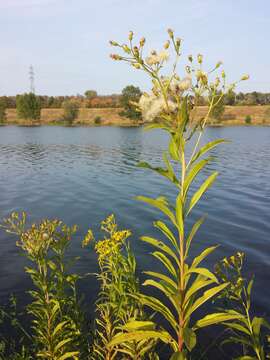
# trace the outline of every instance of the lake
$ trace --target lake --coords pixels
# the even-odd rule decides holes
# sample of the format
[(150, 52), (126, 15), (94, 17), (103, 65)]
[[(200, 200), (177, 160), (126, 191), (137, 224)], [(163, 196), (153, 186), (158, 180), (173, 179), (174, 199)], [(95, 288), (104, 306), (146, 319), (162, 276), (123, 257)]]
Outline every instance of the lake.
[[(30, 221), (37, 221), (43, 218), (60, 218), (69, 225), (78, 224), (79, 230), (72, 243), (70, 254), (82, 256), (76, 267), (79, 272), (95, 272), (97, 268), (96, 259), (92, 249), (82, 250), (80, 243), (89, 226), (99, 235), (99, 223), (109, 214), (114, 213), (121, 228), (130, 228), (133, 233), (131, 244), (137, 256), (138, 271), (157, 266), (149, 254), (149, 248), (139, 240), (140, 235), (153, 233), (152, 221), (158, 219), (159, 213), (133, 199), (137, 195), (157, 196), (164, 194), (170, 198), (174, 197), (174, 189), (161, 178), (149, 171), (135, 167), (139, 161), (147, 161), (157, 166), (160, 162), (162, 150), (166, 147), (167, 136), (159, 131), (145, 132), (140, 128), (87, 127), (0, 127), (0, 218), (8, 216), (11, 211), (26, 211), (29, 215)], [(209, 258), (209, 266), (213, 266), (216, 260), (240, 250), (246, 253), (245, 275), (249, 277), (255, 274), (254, 305), (259, 315), (270, 314), (270, 288), (269, 284), (270, 260), (270, 127), (243, 127), (225, 128), (207, 128), (203, 141), (223, 137), (232, 141), (231, 145), (221, 145), (212, 152), (216, 160), (207, 168), (203, 176), (214, 170), (218, 170), (220, 174), (217, 181), (207, 194), (193, 215), (193, 220), (203, 213), (207, 213), (208, 217), (193, 244), (193, 255), (204, 246), (220, 244), (214, 255)], [(32, 285), (24, 272), (25, 258), (21, 256), (15, 244), (15, 238), (1, 231), (0, 236), (0, 304), (4, 303), (11, 292), (23, 299), (25, 291)], [(94, 302), (97, 285), (94, 277), (89, 277), (82, 286), (90, 303)]]

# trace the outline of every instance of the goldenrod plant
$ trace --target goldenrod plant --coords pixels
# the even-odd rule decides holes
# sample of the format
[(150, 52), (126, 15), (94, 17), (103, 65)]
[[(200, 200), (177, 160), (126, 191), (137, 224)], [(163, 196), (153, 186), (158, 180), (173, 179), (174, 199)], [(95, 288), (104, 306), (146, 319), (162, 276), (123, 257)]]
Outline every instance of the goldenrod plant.
[(26, 214), (12, 213), (10, 217), (4, 220), (3, 225), (7, 232), (15, 234), (19, 236), (18, 245), (30, 261), (31, 266), (25, 268), (26, 273), (31, 277), (35, 288), (29, 292), (33, 300), (27, 307), (28, 314), (32, 317), (33, 340), (34, 346), (34, 355), (38, 358), (53, 360), (78, 359), (84, 348), (81, 337), (82, 314), (80, 313), (80, 309), (76, 291), (76, 282), (79, 276), (70, 272), (70, 267), (73, 261), (66, 261), (65, 253), (70, 243), (71, 237), (76, 230), (76, 227), (69, 228), (59, 220), (44, 220), (39, 224), (34, 224), (28, 229), (26, 229)]
[[(128, 230), (119, 230), (115, 220), (114, 215), (110, 215), (101, 223), (101, 228), (105, 233), (105, 238), (95, 242), (95, 250), (98, 256), (99, 272), (96, 277), (100, 283), (100, 291), (96, 305), (96, 327), (94, 335), (94, 341), (91, 358), (97, 360), (127, 359), (134, 359), (138, 360), (147, 359), (158, 359), (157, 355), (152, 352), (156, 341), (148, 340), (134, 340), (115, 345), (110, 344), (111, 340), (121, 334), (123, 328), (128, 333), (133, 330), (130, 326), (130, 320), (137, 324), (146, 319), (141, 305), (134, 296), (138, 295), (139, 291), (139, 282), (136, 276), (136, 263), (135, 258), (130, 249), (129, 245), (126, 241), (132, 233)], [(84, 247), (93, 237), (92, 232), (90, 231), (83, 243)]]
[[(195, 257), (191, 257), (190, 252), (195, 235), (204, 221), (204, 216), (195, 221), (189, 232), (186, 225), (199, 201), (214, 182), (218, 175), (216, 171), (206, 178), (198, 188), (194, 191), (194, 182), (212, 160), (210, 150), (225, 142), (224, 138), (215, 140), (201, 146), (200, 142), (210, 115), (214, 108), (218, 105), (227, 89), (233, 89), (237, 83), (226, 86), (226, 75), (223, 70), (217, 75), (222, 63), (218, 62), (209, 72), (204, 69), (202, 55), (188, 57), (188, 63), (181, 78), (178, 72), (178, 62), (181, 56), (182, 40), (176, 37), (170, 28), (168, 32), (169, 37), (161, 51), (154, 50), (144, 57), (145, 37), (135, 46), (133, 31), (129, 33), (127, 45), (111, 40), (111, 45), (119, 49), (123, 53), (110, 55), (112, 59), (126, 62), (139, 71), (143, 71), (148, 74), (152, 82), (152, 91), (143, 94), (136, 105), (146, 122), (153, 122), (147, 129), (162, 129), (169, 135), (168, 150), (163, 152), (164, 167), (154, 167), (145, 162), (138, 164), (144, 168), (149, 169), (166, 178), (175, 188), (175, 200), (172, 204), (165, 195), (154, 198), (139, 195), (137, 199), (159, 210), (164, 217), (153, 224), (166, 239), (143, 236), (142, 241), (148, 243), (155, 249), (152, 254), (164, 267), (164, 272), (147, 271), (148, 278), (144, 284), (159, 290), (167, 299), (170, 305), (162, 301), (160, 297), (141, 294), (137, 297), (143, 305), (162, 315), (168, 325), (159, 330), (148, 327), (143, 323), (137, 325), (131, 322), (129, 326), (135, 329), (132, 334), (124, 332), (113, 339), (109, 345), (119, 344), (127, 339), (142, 340), (153, 338), (159, 339), (170, 345), (173, 353), (171, 359), (187, 359), (189, 354), (196, 345), (197, 331), (204, 327), (222, 323), (239, 317), (241, 315), (222, 312), (210, 312), (202, 318), (198, 318), (197, 311), (201, 306), (216, 296), (230, 284), (220, 283), (215, 274), (201, 264), (217, 247), (212, 246), (205, 249)], [(208, 104), (206, 113), (199, 123), (194, 118), (200, 97), (205, 97)], [(165, 71), (165, 66), (172, 54), (174, 58), (171, 71)], [(246, 80), (249, 76), (243, 76), (241, 80)], [(197, 321), (193, 320), (195, 313)]]
[(230, 284), (220, 293), (219, 298), (223, 298), (225, 307), (230, 307), (225, 311), (229, 314), (236, 314), (240, 316), (229, 323), (229, 321), (223, 324), (231, 331), (223, 342), (223, 345), (229, 343), (238, 346), (240, 345), (243, 351), (242, 356), (238, 356), (237, 359), (246, 360), (250, 360), (254, 359), (263, 360), (270, 357), (266, 355), (264, 348), (265, 340), (263, 335), (262, 326), (269, 330), (270, 326), (268, 322), (262, 317), (252, 316), (252, 312), (251, 295), (253, 284), (253, 279), (247, 282), (242, 275), (242, 270), (244, 257), (244, 253), (238, 251), (235, 255), (225, 258), (216, 265), (215, 270), (217, 276), (220, 281)]

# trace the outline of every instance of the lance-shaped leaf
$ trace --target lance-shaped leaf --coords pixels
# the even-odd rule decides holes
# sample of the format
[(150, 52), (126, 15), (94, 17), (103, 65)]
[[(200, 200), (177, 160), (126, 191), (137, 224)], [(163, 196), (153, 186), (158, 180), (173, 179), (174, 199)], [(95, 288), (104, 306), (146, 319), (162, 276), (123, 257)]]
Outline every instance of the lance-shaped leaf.
[(137, 341), (139, 341), (149, 339), (159, 339), (165, 343), (168, 344), (174, 342), (174, 341), (171, 336), (167, 331), (147, 330), (136, 330), (138, 331), (123, 333), (119, 333), (114, 336), (112, 340), (108, 343), (108, 347), (112, 347), (126, 342)]
[(202, 305), (210, 299), (212, 298), (226, 287), (227, 287), (229, 283), (225, 283), (214, 287), (210, 289), (205, 291), (202, 296), (201, 296), (188, 308), (186, 313), (185, 315), (186, 319), (189, 319), (192, 313)]
[(172, 169), (165, 169), (161, 167), (154, 167), (149, 164), (150, 163), (145, 162), (141, 162), (136, 166), (143, 168), (149, 169), (168, 179), (172, 182), (178, 186), (178, 182), (176, 177), (173, 171), (170, 170)]
[(175, 253), (174, 252), (170, 247), (166, 245), (161, 241), (151, 237), (147, 236), (143, 236), (142, 238), (141, 236), (141, 240), (157, 248), (173, 258), (178, 266), (180, 266), (179, 264), (179, 260)]
[(175, 136), (174, 138), (172, 135), (171, 140), (169, 144), (169, 151), (170, 155), (173, 160), (178, 161), (179, 159), (179, 152), (180, 148), (175, 140)]
[(158, 209), (169, 218), (176, 227), (177, 227), (177, 225), (175, 217), (173, 213), (170, 209), (168, 205), (168, 201), (164, 197), (160, 197), (156, 199), (148, 198), (150, 197), (141, 196), (137, 196), (136, 199), (140, 201), (142, 201), (149, 204)]
[(193, 296), (199, 291), (207, 286), (208, 286), (214, 282), (213, 280), (209, 279), (205, 279), (205, 277), (200, 275), (196, 277), (196, 278), (188, 289), (185, 295), (184, 304), (184, 309), (189, 305), (190, 301), (194, 300), (193, 299)]
[(149, 271), (145, 271), (144, 273), (155, 278), (162, 280), (164, 283), (165, 281), (166, 286), (171, 287), (173, 290), (173, 292), (176, 292), (178, 287), (177, 283), (168, 276), (160, 273)]
[(163, 316), (169, 323), (174, 330), (177, 335), (178, 333), (178, 325), (170, 309), (159, 300), (157, 298), (149, 296), (144, 295), (140, 295), (140, 302), (144, 305), (149, 307)]
[(215, 172), (209, 176), (204, 182), (201, 186), (192, 197), (191, 199), (187, 213), (188, 214), (190, 213), (192, 209), (200, 199), (202, 196), (212, 184), (215, 180), (218, 174), (218, 172)]
[(176, 199), (176, 219), (179, 231), (180, 234), (183, 239), (184, 236), (184, 226), (183, 209), (183, 205), (181, 193), (179, 193)]
[(240, 319), (244, 316), (240, 314), (230, 314), (226, 312), (221, 312), (219, 313), (214, 313), (206, 315), (205, 317), (197, 321), (195, 325), (193, 327), (194, 330), (208, 326), (221, 323), (228, 321), (239, 319)]
[(218, 246), (211, 246), (213, 247), (209, 247), (202, 251), (201, 254), (196, 257), (195, 258), (192, 263), (190, 268), (192, 268), (192, 269), (197, 267), (205, 258), (215, 250)]
[(196, 345), (197, 340), (196, 339), (196, 335), (193, 329), (191, 329), (187, 327), (185, 327), (183, 333), (184, 342), (186, 346), (189, 351), (193, 351), (192, 350)]
[(196, 221), (196, 222), (193, 226), (188, 236), (186, 241), (185, 258), (188, 256), (189, 250), (191, 243), (192, 240), (196, 234), (198, 230), (204, 221), (206, 217), (204, 216), (202, 217)]
[(172, 232), (164, 222), (160, 221), (155, 221), (154, 224), (154, 226), (160, 230), (170, 241), (173, 245), (177, 251), (179, 251), (179, 247), (174, 235)]
[(190, 186), (195, 179), (196, 177), (199, 173), (209, 162), (212, 158), (208, 158), (202, 160), (192, 167), (185, 179), (184, 184), (184, 190), (183, 195), (184, 193), (184, 199), (186, 198), (189, 190)]
[(227, 143), (230, 141), (223, 139), (219, 139), (212, 141), (201, 147), (201, 148), (192, 158), (190, 162), (190, 166), (191, 165), (200, 157), (218, 145), (222, 143)]
[(176, 279), (178, 279), (178, 275), (176, 270), (169, 258), (163, 253), (158, 251), (155, 252), (151, 254), (160, 261), (167, 269), (173, 276)]

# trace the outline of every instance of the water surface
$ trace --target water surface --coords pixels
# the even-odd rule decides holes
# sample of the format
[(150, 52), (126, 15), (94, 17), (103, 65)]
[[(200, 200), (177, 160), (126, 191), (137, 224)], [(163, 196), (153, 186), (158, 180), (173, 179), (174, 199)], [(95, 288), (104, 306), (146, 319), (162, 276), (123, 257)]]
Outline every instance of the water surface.
[[(78, 271), (91, 272), (96, 270), (96, 258), (91, 250), (81, 250), (80, 241), (89, 226), (98, 232), (98, 224), (108, 215), (114, 212), (121, 227), (131, 229), (133, 233), (131, 244), (137, 256), (139, 270), (157, 266), (148, 254), (149, 248), (139, 240), (140, 235), (153, 233), (152, 221), (158, 219), (158, 213), (133, 199), (137, 195), (157, 196), (164, 194), (170, 198), (174, 196), (174, 190), (162, 179), (146, 170), (137, 168), (136, 164), (140, 161), (148, 161), (155, 165), (160, 164), (161, 152), (166, 147), (167, 136), (160, 132), (144, 133), (141, 128), (115, 128), (109, 127), (89, 128), (41, 127), (0, 127), (0, 219), (6, 216), (15, 210), (25, 210), (29, 215), (32, 222), (44, 218), (60, 218), (70, 225), (79, 224), (79, 231), (74, 239), (71, 253), (83, 256), (77, 266)], [(246, 276), (255, 275), (254, 303), (258, 314), (270, 313), (270, 289), (269, 285), (270, 263), (270, 135), (270, 128), (258, 127), (236, 127), (234, 128), (210, 128), (206, 131), (205, 140), (225, 137), (233, 142), (229, 145), (222, 145), (213, 151), (216, 160), (206, 170), (203, 177), (213, 170), (218, 170), (220, 174), (217, 182), (209, 192), (193, 215), (194, 220), (203, 213), (208, 213), (208, 218), (194, 242), (193, 253), (198, 252), (204, 245), (221, 244), (209, 261), (209, 266), (213, 266), (216, 260), (239, 250), (246, 252)], [(25, 260), (16, 248), (14, 237), (1, 232), (0, 237), (0, 302), (3, 303), (11, 292), (21, 295), (29, 288), (30, 283), (23, 271)], [(94, 296), (97, 286), (94, 278), (89, 278), (84, 286), (89, 301), (94, 301)]]

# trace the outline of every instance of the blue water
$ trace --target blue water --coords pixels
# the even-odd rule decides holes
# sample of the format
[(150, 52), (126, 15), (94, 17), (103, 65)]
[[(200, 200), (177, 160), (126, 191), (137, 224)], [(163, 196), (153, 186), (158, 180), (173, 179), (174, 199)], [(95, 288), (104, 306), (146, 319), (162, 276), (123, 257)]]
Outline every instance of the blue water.
[[(36, 221), (45, 217), (62, 219), (68, 224), (79, 224), (79, 230), (73, 241), (71, 253), (82, 256), (76, 270), (83, 272), (95, 272), (97, 263), (92, 250), (81, 250), (80, 243), (82, 237), (90, 226), (98, 234), (99, 223), (109, 214), (115, 213), (117, 220), (122, 228), (130, 228), (133, 233), (131, 243), (137, 257), (139, 271), (157, 266), (148, 253), (150, 249), (139, 240), (140, 235), (153, 233), (152, 221), (158, 219), (159, 213), (133, 199), (137, 195), (158, 196), (162, 194), (172, 198), (175, 190), (162, 179), (148, 171), (135, 166), (140, 161), (148, 161), (155, 165), (160, 163), (162, 150), (166, 147), (167, 136), (160, 132), (143, 132), (141, 128), (121, 128), (103, 127), (91, 128), (39, 127), (0, 127), (0, 218), (7, 216), (14, 210), (24, 210), (30, 215), (30, 221)], [(258, 314), (270, 314), (270, 288), (269, 284), (270, 260), (270, 127), (235, 127), (233, 128), (208, 128), (203, 141), (223, 137), (232, 140), (231, 145), (222, 145), (214, 150), (215, 160), (206, 170), (203, 176), (216, 168), (220, 173), (217, 181), (194, 213), (193, 220), (203, 213), (208, 213), (208, 217), (193, 245), (194, 254), (203, 247), (212, 244), (221, 244), (207, 265), (212, 267), (216, 260), (240, 250), (246, 253), (245, 275), (249, 277), (255, 274), (254, 305)], [(19, 253), (14, 237), (0, 232), (0, 303), (3, 303), (11, 292), (15, 293), (20, 297), (29, 288), (30, 283), (23, 270), (25, 260)], [(93, 277), (88, 279), (84, 286), (89, 302), (94, 301), (97, 285)]]

